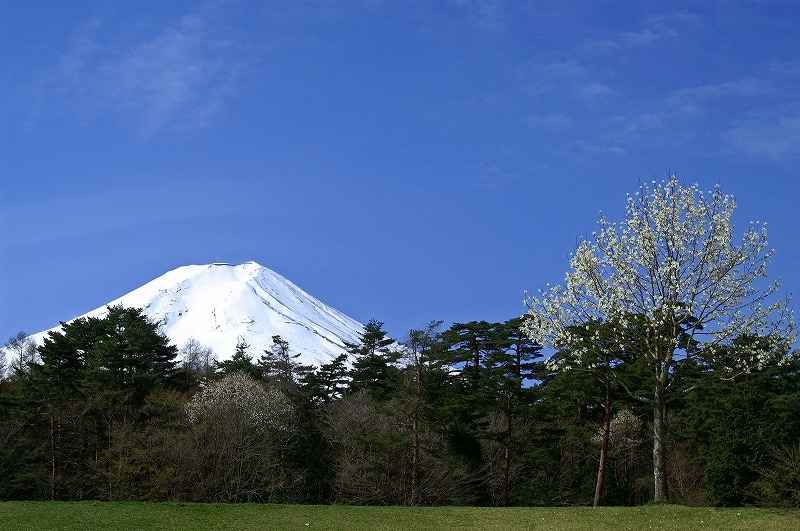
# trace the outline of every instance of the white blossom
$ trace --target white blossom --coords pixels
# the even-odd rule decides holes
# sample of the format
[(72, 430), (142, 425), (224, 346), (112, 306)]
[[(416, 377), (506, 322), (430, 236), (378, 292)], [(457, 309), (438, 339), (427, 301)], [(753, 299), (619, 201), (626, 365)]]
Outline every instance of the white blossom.
[(621, 223), (611, 223), (603, 215), (599, 222), (600, 230), (592, 233), (592, 239), (581, 241), (572, 255), (563, 285), (548, 286), (525, 300), (529, 310), (525, 330), (536, 343), (556, 349), (576, 343), (573, 328), (591, 322), (614, 323), (620, 332), (630, 327), (630, 316), (642, 316), (648, 328), (646, 337), (651, 348), (646, 354), (662, 361), (677, 349), (681, 329), (709, 349), (743, 335), (758, 335), (773, 338), (776, 348), (760, 350), (757, 358), (747, 361), (761, 366), (780, 361), (794, 338), (792, 313), (787, 300), (771, 300), (779, 288), (778, 282), (766, 282), (767, 266), (775, 251), (767, 247), (767, 225), (755, 222), (746, 227), (740, 241), (734, 241), (734, 227), (730, 221), (737, 204), (732, 196), (723, 194), (718, 186), (706, 194), (697, 185), (681, 186), (673, 176), (669, 181), (649, 187), (643, 183), (639, 193), (628, 197), (625, 220)]
[[(641, 435), (643, 424), (642, 420), (637, 416), (631, 408), (624, 408), (614, 415), (610, 422), (609, 429), (609, 447), (613, 455), (622, 453), (638, 446), (642, 443), (642, 437)], [(594, 444), (598, 445), (602, 444), (603, 434), (603, 430), (601, 427), (591, 440)]]
[(276, 389), (268, 389), (245, 373), (236, 372), (212, 383), (194, 395), (185, 407), (189, 422), (198, 423), (204, 420), (212, 421), (220, 415), (237, 415), (243, 417), (256, 431), (271, 432), (279, 432), (291, 431), (294, 408), (285, 394)]

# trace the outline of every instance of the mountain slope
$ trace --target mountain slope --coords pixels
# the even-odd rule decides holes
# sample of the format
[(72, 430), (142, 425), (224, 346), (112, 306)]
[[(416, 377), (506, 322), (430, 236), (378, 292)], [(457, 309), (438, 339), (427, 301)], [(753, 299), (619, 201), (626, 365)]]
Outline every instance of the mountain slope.
[[(160, 324), (162, 331), (179, 349), (190, 337), (212, 348), (219, 359), (228, 359), (233, 354), (238, 338), (250, 344), (249, 353), (256, 360), (272, 343), (272, 336), (279, 335), (288, 342), (293, 352), (301, 354), (301, 363), (321, 365), (344, 351), (343, 341), (357, 342), (363, 325), (316, 299), (282, 276), (254, 262), (237, 265), (223, 264), (193, 265), (180, 267), (81, 317), (103, 317), (107, 313), (106, 306), (120, 305), (141, 308), (146, 316)], [(31, 337), (41, 344), (47, 331)]]

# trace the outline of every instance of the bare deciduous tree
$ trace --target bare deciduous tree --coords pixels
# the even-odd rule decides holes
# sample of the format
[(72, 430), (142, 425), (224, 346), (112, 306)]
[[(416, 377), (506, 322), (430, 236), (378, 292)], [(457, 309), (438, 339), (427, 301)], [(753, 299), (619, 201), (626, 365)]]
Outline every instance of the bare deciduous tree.
[(201, 383), (210, 377), (214, 371), (214, 367), (217, 362), (216, 355), (210, 347), (203, 345), (193, 337), (190, 337), (181, 348), (179, 352), (179, 356), (182, 360), (181, 365), (190, 383)]
[[(8, 364), (10, 370), (15, 373), (27, 373), (31, 365), (37, 361), (37, 346), (34, 340), (27, 335), (24, 331), (20, 331), (9, 339), (2, 349), (3, 353), (3, 358), (11, 358), (3, 360), (3, 365)], [(0, 377), (4, 374), (0, 369)]]

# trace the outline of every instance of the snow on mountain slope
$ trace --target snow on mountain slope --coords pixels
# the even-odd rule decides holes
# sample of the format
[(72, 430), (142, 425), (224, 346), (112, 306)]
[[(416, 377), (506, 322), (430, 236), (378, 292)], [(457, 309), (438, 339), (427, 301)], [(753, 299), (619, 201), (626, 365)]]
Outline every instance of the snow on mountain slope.
[[(226, 264), (192, 265), (180, 267), (81, 317), (104, 317), (107, 312), (106, 306), (120, 305), (141, 308), (147, 317), (161, 325), (161, 330), (179, 349), (190, 337), (211, 348), (220, 360), (229, 359), (233, 353), (238, 339), (242, 339), (250, 345), (248, 352), (255, 360), (272, 345), (272, 336), (279, 335), (288, 342), (293, 352), (302, 354), (299, 359), (302, 363), (319, 365), (327, 362), (344, 351), (343, 341), (357, 342), (363, 325), (316, 299), (282, 276), (254, 262), (237, 265)], [(49, 330), (32, 336), (40, 345)]]

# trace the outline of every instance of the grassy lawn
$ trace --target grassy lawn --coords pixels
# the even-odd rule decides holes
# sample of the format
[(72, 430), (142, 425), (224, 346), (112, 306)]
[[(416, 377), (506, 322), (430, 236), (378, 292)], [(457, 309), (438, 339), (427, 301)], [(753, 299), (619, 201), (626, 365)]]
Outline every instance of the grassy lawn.
[(545, 529), (549, 530), (600, 529), (666, 529), (793, 530), (800, 529), (800, 510), (736, 509), (695, 508), (669, 505), (621, 508), (496, 508), (450, 507), (424, 508), (389, 507), (315, 506), (244, 504), (109, 503), (104, 502), (0, 502), (0, 528), (12, 530), (104, 530), (149, 529), (178, 530), (182, 529), (249, 530), (263, 529), (298, 530), (316, 529), (356, 531), (362, 530), (457, 529)]

